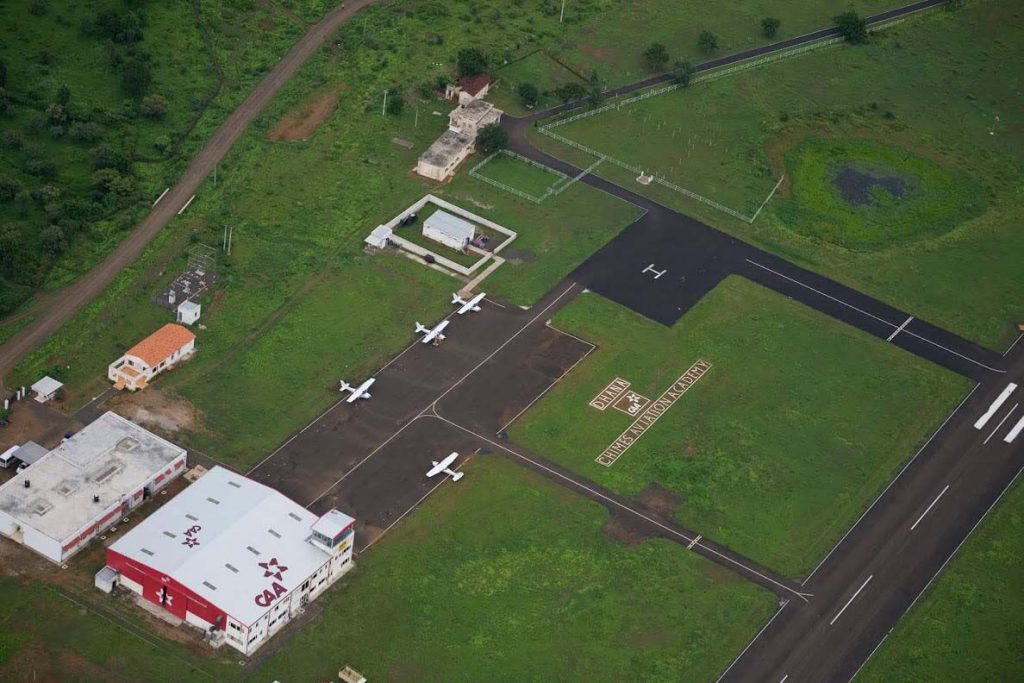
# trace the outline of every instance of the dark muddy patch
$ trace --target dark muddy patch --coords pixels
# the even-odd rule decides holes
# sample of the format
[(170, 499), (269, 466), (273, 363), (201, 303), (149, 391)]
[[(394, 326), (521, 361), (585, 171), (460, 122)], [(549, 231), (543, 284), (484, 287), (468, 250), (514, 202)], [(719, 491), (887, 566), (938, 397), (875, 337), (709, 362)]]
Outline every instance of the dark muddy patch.
[(906, 177), (879, 169), (874, 171), (860, 169), (844, 164), (838, 169), (831, 182), (843, 199), (849, 204), (857, 206), (875, 206), (878, 202), (879, 196), (888, 196), (898, 199), (903, 198), (909, 190), (910, 182)]

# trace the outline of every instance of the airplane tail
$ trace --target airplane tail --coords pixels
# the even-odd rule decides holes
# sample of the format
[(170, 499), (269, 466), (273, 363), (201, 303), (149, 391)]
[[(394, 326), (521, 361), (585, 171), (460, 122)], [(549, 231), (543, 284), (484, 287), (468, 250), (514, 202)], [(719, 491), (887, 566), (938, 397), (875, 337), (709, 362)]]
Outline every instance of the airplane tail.
[(343, 379), (340, 383), (339, 391), (349, 391), (349, 392), (353, 391), (353, 387), (345, 381)]
[(464, 476), (464, 472), (458, 471), (454, 471), (456, 472), (450, 472), (452, 481), (458, 481)]
[(430, 331), (427, 327), (416, 321), (415, 333), (426, 333)]
[(467, 302), (461, 298), (457, 293), (452, 293), (452, 299), (451, 303), (454, 305), (463, 305)]

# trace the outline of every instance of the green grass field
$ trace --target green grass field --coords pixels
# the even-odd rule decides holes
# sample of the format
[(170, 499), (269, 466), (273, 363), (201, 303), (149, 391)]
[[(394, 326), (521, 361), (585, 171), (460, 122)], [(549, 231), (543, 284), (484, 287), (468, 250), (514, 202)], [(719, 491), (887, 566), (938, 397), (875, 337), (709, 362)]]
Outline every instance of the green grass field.
[(506, 461), (485, 456), (472, 463), (459, 486), (443, 486), (377, 546), (362, 556), (353, 576), (323, 598), (325, 614), (259, 671), (265, 680), (323, 680), (348, 663), (372, 680), (468, 681), (587, 680), (707, 681), (716, 677), (776, 606), (772, 595), (668, 541), (658, 540), (630, 548), (601, 533), (607, 512)]
[(543, 197), (548, 190), (569, 180), (563, 176), (537, 167), (527, 162), (507, 154), (497, 154), (476, 171), (477, 174), (504, 184), (539, 199)]
[(1024, 596), (1020, 589), (1024, 582), (1024, 565), (1020, 562), (1024, 552), (1024, 488), (1017, 485), (1005, 497), (913, 609), (905, 615), (856, 679), (867, 683), (910, 680), (922, 683), (938, 683), (948, 681), (998, 682), (1024, 679), (1024, 652), (1020, 646), (1024, 631)]
[[(967, 390), (968, 381), (738, 277), (725, 280), (672, 328), (663, 327), (597, 296), (585, 296), (558, 313), (553, 324), (598, 345), (598, 349), (511, 427), (511, 439), (620, 493), (635, 495), (654, 482), (681, 497), (676, 516), (682, 523), (788, 576), (803, 576), (849, 527), (860, 512)], [(633, 389), (654, 400), (700, 357), (714, 367), (610, 468), (594, 460), (633, 420), (612, 408), (602, 413), (586, 404), (617, 376), (633, 383)]]
[[(909, 242), (899, 239), (905, 228), (895, 229), (886, 249), (875, 243), (869, 252), (831, 243), (794, 222), (793, 200), (804, 202), (798, 210), (840, 224), (844, 220), (817, 197), (803, 197), (787, 183), (752, 226), (655, 184), (645, 188), (634, 182), (634, 175), (604, 163), (596, 172), (817, 271), (836, 278), (960, 334), (1000, 350), (1011, 341), (1024, 308), (1015, 293), (1024, 287), (1024, 275), (1012, 255), (1024, 251), (1024, 232), (1015, 229), (1020, 179), (1024, 165), (1024, 129), (1015, 86), (999, 74), (1024, 70), (1024, 59), (1014, 40), (1024, 25), (1024, 13), (1017, 2), (995, 0), (953, 12), (928, 12), (889, 29), (865, 46), (826, 48), (647, 100), (631, 108), (635, 117), (661, 121), (665, 134), (657, 136), (667, 149), (678, 150), (674, 180), (743, 211), (764, 198), (775, 177), (802, 172), (789, 152), (809, 138), (833, 139), (843, 144), (875, 143), (938, 164), (951, 179), (965, 178), (956, 193), (967, 191), (969, 203), (987, 206), (983, 213), (942, 234), (915, 229), (920, 238)], [(659, 151), (654, 142), (639, 142), (626, 148), (619, 140), (634, 138), (603, 122), (603, 114), (555, 129), (561, 134), (593, 143), (608, 152)], [(594, 160), (539, 135), (540, 144), (585, 167)], [(617, 122), (626, 110), (611, 113)]]

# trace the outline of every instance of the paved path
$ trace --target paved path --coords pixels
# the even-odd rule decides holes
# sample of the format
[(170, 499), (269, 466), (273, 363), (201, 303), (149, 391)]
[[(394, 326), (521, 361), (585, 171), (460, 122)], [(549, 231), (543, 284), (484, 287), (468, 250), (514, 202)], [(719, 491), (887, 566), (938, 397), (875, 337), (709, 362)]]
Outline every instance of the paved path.
[(117, 275), (140, 256), (146, 247), (198, 190), (204, 181), (254, 119), (259, 115), (278, 91), (322, 44), (346, 21), (376, 0), (353, 0), (335, 8), (309, 30), (305, 36), (284, 56), (247, 97), (222, 123), (179, 180), (118, 247), (101, 262), (71, 286), (47, 298), (37, 307), (35, 319), (0, 347), (0, 383), (13, 366), (28, 354), (42, 344), (78, 311), (98, 296)]

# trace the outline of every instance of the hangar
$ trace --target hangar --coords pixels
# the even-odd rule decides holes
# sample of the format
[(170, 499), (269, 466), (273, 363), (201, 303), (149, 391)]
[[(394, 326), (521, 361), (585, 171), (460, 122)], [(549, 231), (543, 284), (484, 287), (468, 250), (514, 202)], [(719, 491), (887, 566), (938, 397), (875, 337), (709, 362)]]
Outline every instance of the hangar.
[(355, 565), (352, 561), (355, 520), (335, 509), (318, 517), (277, 491), (224, 468), (214, 467), (107, 549), (107, 566), (96, 575), (96, 586), (108, 591), (118, 584), (204, 632), (214, 648), (226, 644), (249, 656), (322, 592)]
[(126, 513), (183, 472), (186, 464), (186, 451), (112, 412), (107, 412), (0, 487), (0, 533), (26, 546), (55, 563), (62, 563), (83, 548), (87, 542), (123, 517)]

